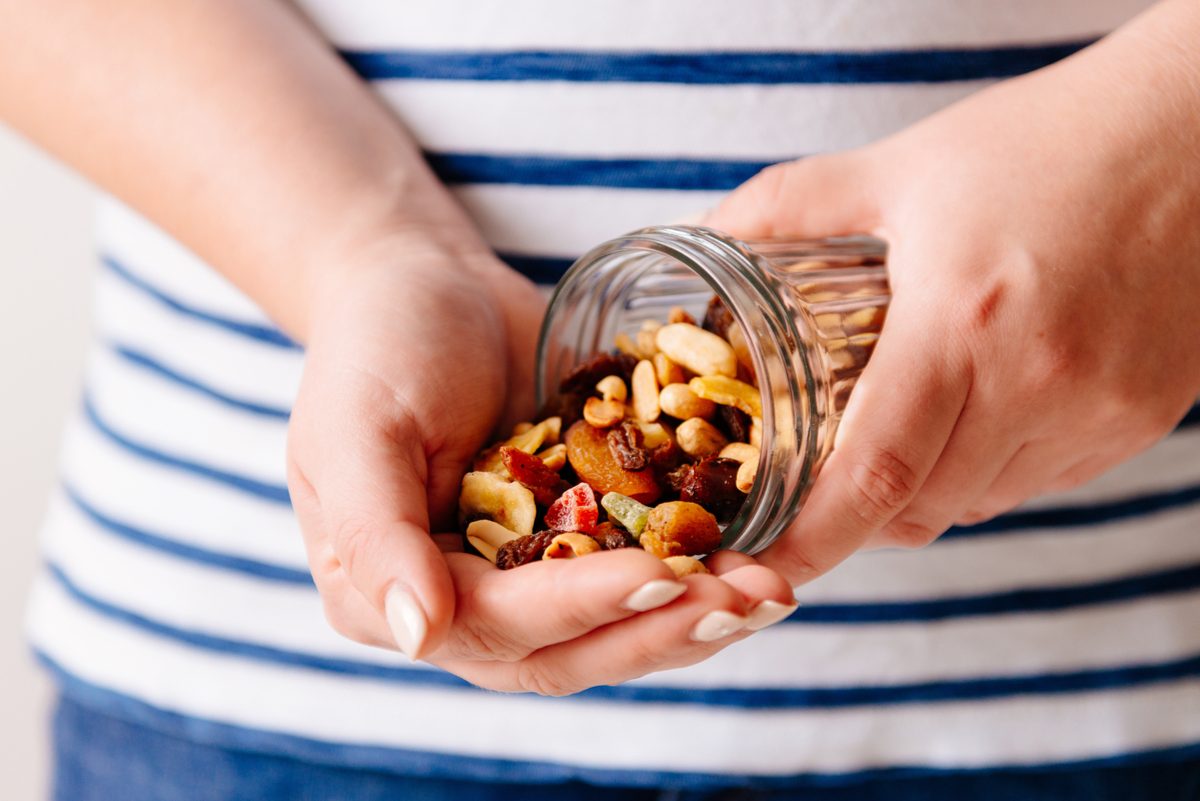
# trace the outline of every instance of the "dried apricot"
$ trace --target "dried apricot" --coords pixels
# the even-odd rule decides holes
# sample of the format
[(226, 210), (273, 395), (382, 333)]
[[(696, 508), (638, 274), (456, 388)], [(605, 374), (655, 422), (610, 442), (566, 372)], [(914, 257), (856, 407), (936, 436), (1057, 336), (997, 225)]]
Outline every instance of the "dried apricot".
[(581, 421), (574, 424), (566, 433), (564, 440), (567, 447), (568, 461), (580, 478), (599, 493), (618, 492), (644, 503), (652, 503), (661, 495), (661, 489), (650, 470), (636, 471), (624, 469), (610, 451), (605, 432)]

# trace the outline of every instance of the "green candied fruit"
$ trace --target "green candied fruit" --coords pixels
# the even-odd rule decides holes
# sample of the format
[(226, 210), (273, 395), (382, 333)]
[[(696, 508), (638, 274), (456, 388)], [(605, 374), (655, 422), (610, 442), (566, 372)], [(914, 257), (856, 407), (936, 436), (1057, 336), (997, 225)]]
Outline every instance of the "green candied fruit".
[(604, 493), (601, 499), (601, 505), (612, 519), (621, 525), (636, 538), (640, 536), (646, 525), (651, 507), (642, 504), (630, 497), (614, 492)]

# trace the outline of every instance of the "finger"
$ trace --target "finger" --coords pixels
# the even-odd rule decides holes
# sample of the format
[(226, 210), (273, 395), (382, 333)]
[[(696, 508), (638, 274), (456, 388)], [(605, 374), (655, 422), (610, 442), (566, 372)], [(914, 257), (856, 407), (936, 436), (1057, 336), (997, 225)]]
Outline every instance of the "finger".
[(752, 563), (719, 573), (719, 578), (740, 592), (747, 607), (747, 630), (756, 631), (781, 621), (797, 609), (793, 588), (780, 574), (761, 564)]
[(452, 663), (443, 666), (480, 686), (507, 691), (528, 692), (558, 696), (577, 692), (593, 686), (622, 683), (654, 671), (693, 664), (706, 658), (737, 639), (747, 620), (745, 606), (738, 591), (717, 577), (709, 575), (692, 575), (684, 579), (688, 589), (684, 596), (670, 605), (599, 629), (585, 636), (536, 651), (520, 661), (511, 663)]
[(852, 394), (834, 447), (796, 521), (780, 539), (758, 558), (797, 585), (823, 574), (862, 546), (872, 534), (887, 525), (912, 502), (941, 456), (966, 402), (970, 384), (968, 363), (926, 326), (932, 310), (910, 307), (897, 300), (875, 351)]
[(867, 175), (864, 159), (855, 152), (814, 156), (768, 167), (735, 190), (704, 218), (703, 224), (746, 239), (779, 238), (809, 238), (871, 231), (877, 226), (878, 216), (871, 190), (873, 183)]
[(584, 558), (539, 561), (509, 570), (499, 570), (484, 559), (463, 554), (446, 555), (458, 592), (454, 625), (440, 658), (514, 661), (548, 645), (575, 639), (603, 626), (672, 602), (688, 589), (661, 560), (637, 547), (591, 554)]

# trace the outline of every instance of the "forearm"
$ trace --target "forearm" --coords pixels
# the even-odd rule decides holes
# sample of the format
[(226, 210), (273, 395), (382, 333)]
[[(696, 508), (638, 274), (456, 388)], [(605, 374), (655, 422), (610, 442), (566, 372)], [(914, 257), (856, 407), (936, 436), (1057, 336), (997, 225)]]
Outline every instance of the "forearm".
[(478, 245), (465, 218), (429, 171), (403, 128), (293, 10), (280, 0), (242, 0), (232, 3), (197, 0), (117, 0), (113, 2), (0, 0), (0, 117), (101, 186), (148, 216), (238, 284), (294, 335), (305, 337), (311, 299), (341, 256), (380, 238), (411, 236), (444, 243), (446, 247)]

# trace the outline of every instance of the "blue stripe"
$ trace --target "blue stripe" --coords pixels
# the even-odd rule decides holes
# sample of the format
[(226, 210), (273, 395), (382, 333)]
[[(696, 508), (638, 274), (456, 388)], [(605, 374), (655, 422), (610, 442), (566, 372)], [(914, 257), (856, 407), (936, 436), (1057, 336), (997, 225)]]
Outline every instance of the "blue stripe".
[(116, 343), (109, 343), (115, 354), (124, 360), (149, 372), (169, 382), (193, 391), (229, 407), (256, 415), (283, 421), (290, 419), (290, 410), (241, 399), (223, 392), (203, 382), (179, 372), (141, 351)]
[(100, 260), (102, 265), (129, 285), (138, 289), (148, 296), (177, 313), (218, 327), (262, 343), (292, 350), (299, 350), (300, 346), (275, 327), (259, 325), (214, 314), (184, 303), (169, 295), (133, 273), (125, 266), (109, 255), (101, 255)]
[[(201, 742), (246, 751), (281, 755), (307, 762), (420, 776), (436, 776), (487, 782), (557, 783), (577, 780), (599, 785), (634, 787), (665, 787), (705, 791), (734, 785), (766, 788), (805, 787), (841, 787), (872, 781), (893, 783), (892, 791), (906, 790), (904, 797), (929, 801), (954, 801), (979, 796), (953, 780), (957, 778), (986, 778), (993, 789), (1007, 777), (1013, 777), (1011, 801), (1027, 799), (1032, 787), (1045, 790), (1056, 774), (1069, 778), (1069, 772), (1146, 766), (1145, 773), (1128, 774), (1127, 786), (1118, 773), (1105, 778), (1104, 786), (1114, 791), (1110, 798), (1148, 797), (1146, 791), (1158, 787), (1176, 789), (1177, 776), (1169, 776), (1170, 784), (1160, 784), (1171, 766), (1200, 759), (1200, 742), (1076, 761), (962, 768), (937, 768), (918, 765), (884, 767), (836, 773), (805, 773), (777, 776), (601, 768), (383, 747), (345, 744), (240, 726), (165, 710), (128, 695), (105, 688), (75, 676), (46, 653), (38, 651), (37, 657), (68, 697), (111, 716), (128, 720), (191, 742)], [(1087, 786), (1095, 790), (1095, 777), (1087, 777)], [(1034, 770), (1043, 775), (1029, 776)]]
[(717, 85), (751, 84), (762, 85), (799, 84), (879, 84), (966, 81), (1011, 77), (1044, 67), (1072, 54), (1095, 41), (1090, 39), (1039, 45), (980, 48), (948, 48), (919, 50), (816, 52), (719, 52), (701, 53), (590, 51), (512, 51), (506, 52), (407, 50), (346, 50), (340, 54), (361, 77), (370, 80), (400, 79), (478, 81), (636, 82)]
[(1176, 431), (1186, 428), (1200, 425), (1200, 404), (1196, 404), (1190, 409), (1176, 427)]
[(584, 186), (629, 189), (651, 189), (709, 191), (726, 191), (734, 189), (774, 162), (725, 160), (661, 159), (610, 159), (455, 153), (426, 153), (425, 158), (441, 180), (448, 184), (506, 184), (552, 186)]
[(179, 457), (135, 441), (116, 431), (101, 418), (90, 398), (85, 395), (83, 402), (83, 409), (87, 420), (96, 430), (121, 448), (146, 460), (204, 478), (254, 496), (278, 503), (290, 505), (290, 497), (286, 486), (268, 483)]
[[(1053, 673), (1000, 677), (989, 677), (879, 686), (742, 688), (736, 687), (677, 687), (634, 684), (595, 687), (571, 697), (578, 700), (679, 704), (742, 708), (773, 709), (791, 708), (820, 709), (993, 699), (1022, 695), (1045, 695), (1128, 688), (1200, 676), (1200, 654), (1162, 663), (1140, 664)], [(50, 562), (46, 569), (76, 601), (102, 615), (156, 635), (210, 651), (275, 664), (413, 685), (470, 690), (476, 689), (458, 677), (439, 671), (326, 657), (212, 635), (167, 624), (103, 600), (78, 587), (60, 567)]]
[(144, 547), (172, 555), (186, 561), (239, 573), (267, 580), (313, 587), (312, 576), (305, 570), (297, 570), (279, 565), (236, 556), (185, 543), (175, 538), (151, 532), (117, 520), (103, 513), (87, 502), (73, 486), (64, 483), (63, 492), (79, 511), (96, 525), (111, 534)]
[(560, 257), (526, 255), (508, 253), (497, 253), (498, 257), (510, 267), (536, 283), (552, 285), (557, 283), (575, 259)]

